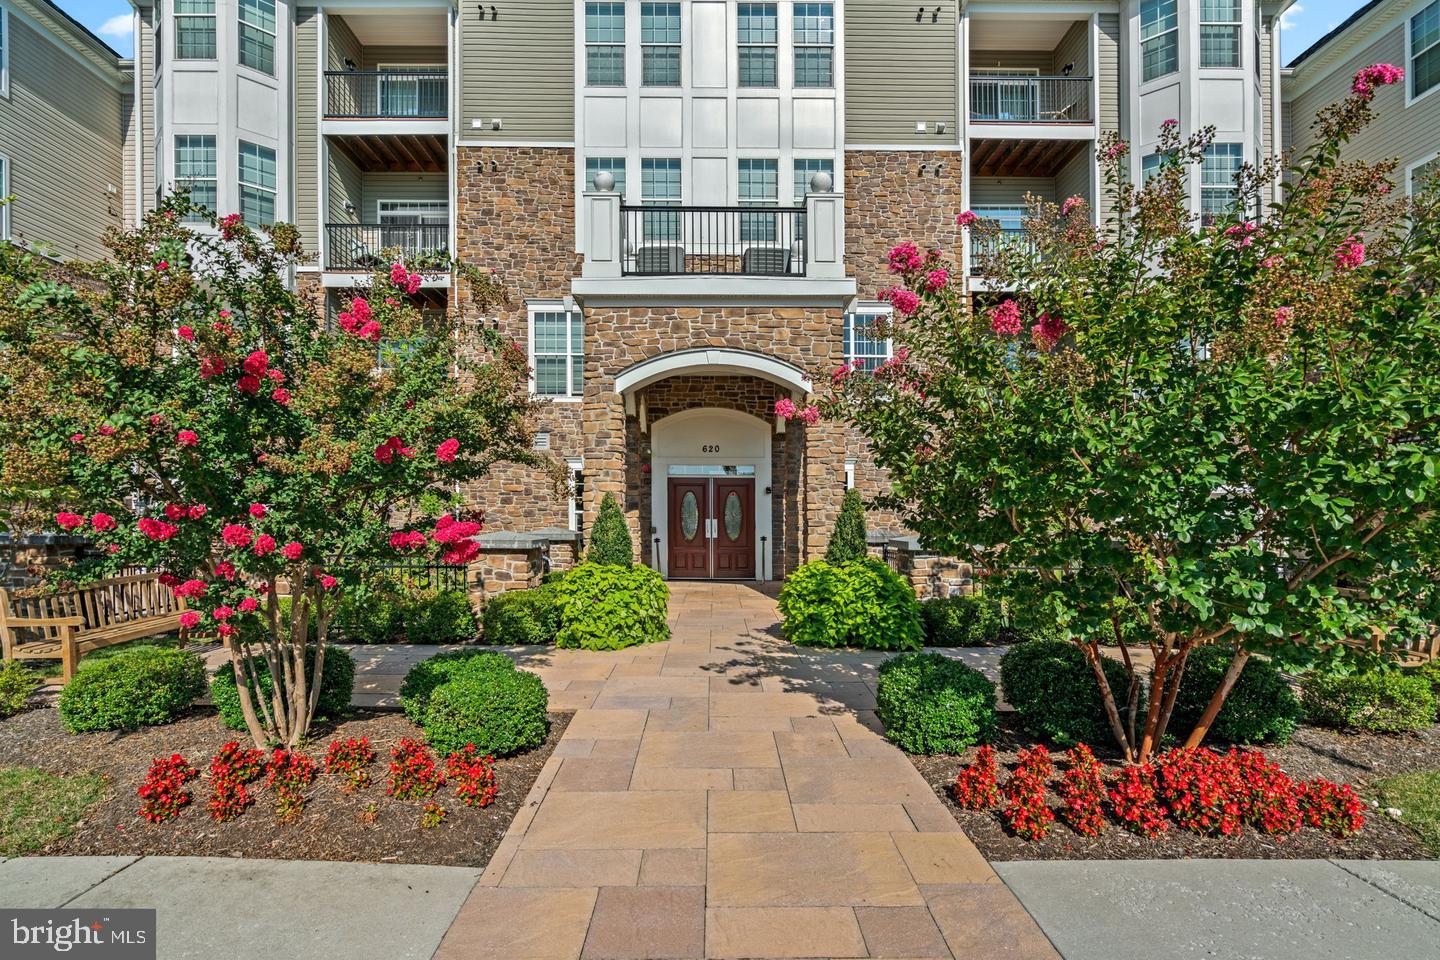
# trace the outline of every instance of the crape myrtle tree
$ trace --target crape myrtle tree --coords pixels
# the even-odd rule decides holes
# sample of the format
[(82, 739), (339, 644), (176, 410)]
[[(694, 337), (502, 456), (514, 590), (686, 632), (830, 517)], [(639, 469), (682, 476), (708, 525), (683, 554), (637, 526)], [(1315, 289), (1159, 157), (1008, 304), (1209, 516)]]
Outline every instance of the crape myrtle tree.
[[(890, 266), (901, 282), (884, 294), (896, 310), (894, 358), (870, 376), (849, 366), (835, 371), (822, 408), (859, 426), (894, 482), (889, 501), (930, 547), (969, 558), (1012, 597), (1052, 614), (1086, 653), (1100, 687), (1110, 729), (1128, 759), (1144, 763), (1164, 736), (1189, 653), (1201, 644), (1224, 644), (1233, 652), (1227, 672), (1185, 744), (1200, 744), (1250, 655), (1261, 652), (1288, 668), (1339, 667), (1363, 647), (1383, 654), (1431, 631), (1437, 615), (1435, 550), (1424, 548), (1426, 523), (1440, 505), (1440, 250), (1440, 191), (1432, 186), (1409, 200), (1388, 181), (1395, 165), (1343, 162), (1342, 145), (1369, 120), (1375, 91), (1400, 79), (1400, 69), (1380, 64), (1358, 72), (1351, 95), (1318, 115), (1318, 144), (1291, 169), (1281, 202), (1264, 208), (1278, 170), (1246, 168), (1237, 179), (1238, 203), (1212, 223), (1196, 224), (1185, 187), (1212, 133), (1182, 137), (1174, 120), (1161, 129), (1159, 172), (1141, 187), (1131, 186), (1126, 143), (1111, 138), (1100, 149), (1112, 214), (1097, 228), (1083, 199), (1031, 203), (1022, 242), (1003, 243), (984, 266), (1001, 291), (973, 301), (939, 255), (905, 243), (890, 252)], [(1113, 690), (1100, 667), (1104, 638), (1119, 642), (1130, 688)], [(1155, 663), (1147, 678), (1133, 667), (1130, 643), (1147, 644)], [(966, 212), (960, 225), (986, 229)]]
[[(199, 235), (183, 222), (192, 209), (183, 197), (172, 197), (131, 233), (110, 235), (111, 260), (61, 269), (8, 246), (0, 251), (0, 484), (19, 505), (13, 519), (20, 526), (84, 534), (99, 546), (99, 558), (66, 576), (100, 576), (135, 568), (161, 571), (161, 581), (187, 600), (182, 626), (220, 635), (234, 663), (245, 721), (256, 745), (301, 743), (316, 708), (331, 616), (341, 594), (367, 565), (409, 555), (462, 565), (478, 552), (479, 515), (463, 512), (458, 490), (500, 459), (531, 463), (526, 361), (522, 351), (488, 331), (417, 308), (421, 277), (397, 261), (349, 299), (333, 326), (284, 284), (289, 269), (303, 257), (294, 227), (279, 224), (260, 236), (232, 215), (211, 223), (218, 232)], [(481, 310), (502, 295), (490, 274), (462, 267)], [(274, 681), (267, 695), (252, 664), (261, 663)]]

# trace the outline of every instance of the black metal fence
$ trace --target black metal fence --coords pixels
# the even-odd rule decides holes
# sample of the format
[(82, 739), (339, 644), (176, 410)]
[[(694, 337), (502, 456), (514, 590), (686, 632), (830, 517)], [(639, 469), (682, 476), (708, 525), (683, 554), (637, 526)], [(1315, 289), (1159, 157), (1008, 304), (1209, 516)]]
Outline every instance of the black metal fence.
[(1091, 106), (1091, 79), (1087, 77), (971, 76), (969, 83), (970, 93), (970, 117), (972, 121), (1010, 123), (1088, 123), (1094, 121)]
[(997, 232), (973, 233), (970, 239), (970, 271), (972, 275), (983, 275), (985, 271), (985, 262), (1003, 249), (1030, 244), (1023, 229), (1002, 228)]
[(367, 270), (388, 266), (387, 251), (398, 252), (409, 265), (423, 267), (428, 260), (441, 265), (448, 260), (448, 224), (330, 224), (326, 226), (327, 236), (326, 269)]
[(327, 71), (325, 75), (326, 91), (325, 116), (330, 118), (401, 119), (446, 118), (448, 111), (448, 78), (445, 69), (420, 71)]
[(697, 275), (804, 276), (806, 269), (805, 207), (621, 206), (623, 274), (640, 276)]
[[(468, 568), (464, 565), (456, 565), (434, 562), (397, 560), (388, 562), (368, 562), (362, 565), (351, 565), (350, 569), (357, 570), (363, 580), (379, 577), (401, 581), (412, 588), (422, 590), (445, 590), (466, 591), (468, 587)], [(343, 569), (347, 566), (340, 563), (339, 568)]]

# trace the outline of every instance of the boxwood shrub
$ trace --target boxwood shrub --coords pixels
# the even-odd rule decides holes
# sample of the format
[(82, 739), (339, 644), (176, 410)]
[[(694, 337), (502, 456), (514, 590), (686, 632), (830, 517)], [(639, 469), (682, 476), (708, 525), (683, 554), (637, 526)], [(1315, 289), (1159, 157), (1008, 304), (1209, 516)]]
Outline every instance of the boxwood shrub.
[(670, 635), (667, 619), (668, 589), (659, 572), (644, 566), (627, 566), (586, 562), (578, 565), (547, 586), (554, 591), (558, 612), (557, 647), (609, 650), (666, 640)]
[(996, 731), (995, 685), (977, 670), (941, 654), (904, 654), (889, 660), (880, 666), (877, 693), (877, 711), (889, 738), (906, 752), (922, 754), (959, 753), (976, 744), (990, 742)]
[(488, 600), (483, 609), (481, 642), (486, 644), (521, 645), (554, 643), (558, 629), (558, 606), (554, 589), (547, 583), (534, 588), (507, 591)]
[(1430, 685), (1437, 704), (1437, 720), (1440, 720), (1440, 660), (1434, 660), (1413, 669), (1413, 673), (1422, 678)]
[(818, 647), (851, 647), (907, 651), (918, 650), (924, 641), (919, 608), (912, 586), (880, 559), (866, 558), (837, 565), (818, 560), (806, 563), (788, 577), (779, 594), (779, 605), (785, 637), (798, 645)]
[[(1210, 731), (1213, 736), (1235, 744), (1287, 743), (1303, 715), (1301, 705), (1278, 668), (1269, 659), (1251, 655), (1228, 695)], [(1185, 736), (1200, 719), (1231, 662), (1233, 649), (1227, 646), (1206, 645), (1190, 651), (1172, 713), (1169, 730), (1178, 736)]]
[(332, 620), (332, 636), (354, 643), (396, 643), (443, 644), (472, 641), (476, 636), (478, 623), (467, 593), (463, 590), (440, 588), (417, 583), (412, 577), (384, 573), (368, 576), (360, 585), (345, 592)]
[(930, 598), (922, 602), (920, 607), (926, 645), (946, 647), (982, 646), (1004, 641), (1009, 631), (1004, 621), (1002, 603), (990, 593)]
[(73, 678), (64, 688), (59, 699), (58, 710), (65, 727), (72, 732), (107, 730), (128, 730), (171, 722), (205, 693), (205, 670), (201, 658), (196, 654), (178, 649), (143, 645), (131, 647), (113, 656), (89, 662), (82, 660)]
[(532, 748), (544, 742), (548, 729), (548, 695), (542, 681), (535, 674), (518, 670), (490, 669), (462, 671), (432, 691), (420, 725), (429, 744), (441, 757), (473, 743), (481, 752), (502, 756)]
[(492, 672), (512, 672), (516, 669), (513, 661), (502, 653), (474, 650), (444, 652), (418, 663), (407, 672), (399, 691), (403, 709), (410, 721), (418, 725), (422, 724), (432, 694), (438, 687), (456, 677)]
[[(1022, 725), (1029, 734), (1065, 747), (1081, 742), (1089, 744), (1108, 744), (1114, 740), (1094, 673), (1084, 654), (1076, 644), (1061, 640), (1030, 640), (1012, 647), (1000, 660), (1001, 683), (1004, 697), (1015, 709)], [(1128, 679), (1122, 664), (1107, 657), (1102, 659), (1102, 667), (1119, 706), (1123, 712), (1128, 692)], [(1142, 686), (1140, 710), (1144, 710)]]
[(1415, 673), (1392, 669), (1367, 671), (1348, 674), (1318, 673), (1310, 675), (1301, 684), (1301, 698), (1306, 716), (1316, 724), (1374, 732), (1391, 733), (1412, 732), (1424, 729), (1436, 721), (1436, 700), (1430, 684), (1426, 678)]
[[(316, 718), (333, 719), (344, 715), (350, 709), (355, 670), (354, 660), (346, 650), (327, 644), (322, 670), (321, 687), (316, 709)], [(210, 683), (211, 698), (225, 727), (234, 730), (245, 730), (246, 726), (235, 678), (233, 662), (226, 661), (217, 671)], [(267, 664), (263, 657), (251, 657), (250, 665), (265, 696), (269, 697), (273, 688)], [(309, 647), (306, 665), (307, 692), (313, 680), (315, 655), (314, 647)]]
[(39, 681), (36, 675), (18, 660), (13, 659), (0, 664), (0, 719), (7, 718), (20, 712), (25, 706), (30, 696), (39, 686)]

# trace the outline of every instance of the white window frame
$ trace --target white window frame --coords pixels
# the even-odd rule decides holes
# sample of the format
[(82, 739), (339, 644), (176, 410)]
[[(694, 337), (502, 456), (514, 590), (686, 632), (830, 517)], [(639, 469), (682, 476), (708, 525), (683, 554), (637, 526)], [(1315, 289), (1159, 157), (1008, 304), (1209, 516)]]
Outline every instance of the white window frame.
[(566, 458), (568, 473), (567, 520), (568, 530), (579, 532), (579, 523), (582, 512), (582, 506), (580, 502), (578, 478), (583, 477), (584, 469), (584, 458)]
[(845, 489), (849, 490), (855, 488), (856, 460), (846, 460), (844, 465), (845, 481)]
[[(593, 177), (600, 172), (609, 172), (615, 179), (615, 192), (621, 196), (623, 203), (629, 184), (627, 159), (624, 155), (607, 154), (596, 156), (585, 156), (584, 161), (584, 172), (585, 180), (583, 186), (584, 191), (594, 190)], [(602, 161), (619, 161), (618, 164), (613, 162), (607, 165)], [(590, 166), (595, 163), (595, 169), (592, 173)]]
[[(574, 364), (578, 359), (583, 369), (584, 357), (584, 317), (578, 307), (568, 309), (563, 301), (527, 301), (527, 350), (529, 369), (529, 392), (531, 396), (544, 398), (557, 403), (579, 403), (583, 398), (583, 371), (581, 389), (578, 393), (574, 387)], [(579, 314), (581, 321), (581, 344), (574, 343), (574, 323), (568, 321), (566, 325), (567, 351), (563, 354), (547, 352), (540, 355), (546, 357), (563, 356), (567, 358), (565, 385), (567, 391), (562, 394), (539, 393), (537, 389), (537, 377), (535, 323), (538, 314), (563, 314), (570, 318)]]
[[(683, 24), (684, 18), (683, 5), (676, 0), (644, 0), (640, 6), (641, 28), (641, 71), (640, 83), (643, 88), (678, 88), (684, 86), (683, 41)], [(655, 7), (675, 7), (675, 28), (678, 34), (674, 42), (663, 42), (647, 41), (645, 37), (645, 27), (646, 9)], [(675, 83), (653, 83), (646, 77), (645, 66), (646, 53), (652, 50), (673, 51), (676, 65)]]
[[(1144, 0), (1140, 1), (1138, 35), (1139, 43), (1139, 60), (1137, 66), (1139, 71), (1141, 84), (1151, 83), (1178, 73), (1180, 69), (1179, 42), (1179, 8), (1177, 0), (1173, 0), (1175, 8), (1174, 13), (1174, 25), (1149, 37), (1145, 36), (1145, 26), (1143, 17), (1144, 7)], [(1175, 68), (1148, 78), (1144, 74), (1144, 58), (1147, 43), (1163, 40), (1168, 37), (1172, 38), (1176, 48)], [(1166, 0), (1156, 0), (1161, 4)]]
[[(1206, 212), (1204, 198), (1206, 191), (1226, 191), (1231, 197), (1226, 209), (1233, 208), (1240, 199), (1240, 185), (1235, 180), (1233, 175), (1224, 183), (1206, 181), (1207, 171), (1205, 167), (1205, 157), (1202, 157), (1199, 173), (1199, 192), (1198, 196), (1200, 220), (1202, 226), (1209, 226), (1205, 221)], [(1237, 141), (1224, 141), (1216, 140), (1207, 148), (1207, 152), (1211, 149), (1221, 147), (1238, 147), (1238, 163), (1235, 172), (1239, 171), (1246, 162), (1245, 149), (1244, 144)]]
[[(237, 53), (237, 62), (243, 67), (273, 78), (277, 76), (278, 52), (277, 36), (280, 20), (280, 5), (271, 0), (271, 13), (275, 26), (273, 30), (268, 30), (245, 19), (243, 5), (244, 0), (240, 0), (236, 7)], [(270, 70), (267, 71), (261, 68), (244, 62), (239, 53), (243, 50), (243, 34), (246, 26), (270, 38)]]
[[(215, 199), (211, 212), (218, 214), (219, 200), (219, 144), (217, 135), (206, 133), (178, 133), (172, 136), (172, 149), (174, 153), (174, 167), (175, 173), (174, 186), (191, 185), (198, 183), (209, 183), (213, 188)], [(192, 177), (188, 176), (182, 177), (179, 173), (180, 145), (181, 138), (210, 139), (215, 155), (215, 160), (209, 176)], [(195, 223), (204, 223), (204, 218), (195, 214), (186, 218), (186, 222)], [(192, 202), (194, 201), (192, 188)]]
[[(242, 138), (238, 142), (236, 157), (236, 183), (238, 191), (238, 209), (243, 211), (245, 190), (249, 189), (270, 195), (272, 210), (272, 223), (281, 221), (281, 213), (278, 203), (278, 189), (280, 181), (279, 151), (273, 147), (251, 141), (247, 141)], [(257, 183), (249, 183), (244, 180), (244, 165), (241, 159), (246, 147), (252, 147), (262, 150), (267, 150), (271, 153), (275, 167), (275, 183), (270, 187)], [(248, 224), (254, 229), (262, 224)]]
[[(792, 88), (797, 89), (816, 90), (833, 89), (835, 84), (835, 15), (834, 4), (829, 0), (793, 0), (791, 5), (792, 21)], [(801, 84), (799, 75), (800, 51), (828, 51), (829, 57), (829, 84)], [(801, 7), (817, 7), (828, 8), (829, 24), (829, 43), (818, 41), (811, 39), (805, 39), (798, 25), (801, 19), (800, 12)], [(816, 15), (822, 20), (827, 14), (822, 10)]]
[[(628, 20), (629, 12), (623, 0), (590, 0), (582, 6), (582, 15), (581, 34), (584, 39), (585, 53), (584, 79), (586, 88), (609, 89), (624, 89), (627, 83), (628, 69), (626, 52), (629, 29)], [(591, 40), (589, 36), (589, 7), (591, 3), (621, 6), (621, 26), (622, 34), (618, 42), (612, 37), (605, 40)], [(589, 55), (592, 48), (618, 48), (621, 53), (621, 75), (618, 83), (596, 83), (591, 81), (590, 76)]]
[(1440, 151), (1436, 151), (1422, 158), (1406, 167), (1406, 193), (1408, 197), (1414, 195), (1414, 174), (1421, 168), (1432, 163), (1440, 163)]
[[(1421, 13), (1428, 9), (1435, 0), (1420, 0), (1405, 14), (1404, 47), (1405, 87), (1407, 107), (1424, 99), (1440, 89), (1440, 83), (1435, 84), (1425, 91), (1417, 95), (1413, 94), (1416, 76), (1414, 68), (1414, 61), (1416, 57), (1412, 52), (1412, 39), (1413, 21)], [(1440, 39), (1436, 44), (1426, 49), (1423, 53), (1436, 49), (1440, 44)]]
[[(781, 34), (780, 25), (780, 0), (741, 0), (737, 7), (737, 64), (736, 85), (738, 89), (777, 90), (781, 84), (782, 67), (779, 56), (779, 50)], [(739, 28), (740, 20), (739, 5), (749, 8), (758, 7), (772, 8), (776, 26), (774, 39), (768, 42), (739, 39)], [(769, 84), (752, 84), (742, 82), (741, 54), (747, 50), (767, 50), (772, 52), (775, 71), (774, 82)]]
[[(388, 215), (402, 214), (422, 217), (419, 225), (449, 225), (449, 199), (381, 198), (376, 201), (377, 222), (381, 224), (389, 223), (385, 218)], [(443, 208), (443, 219), (433, 221), (425, 220), (424, 217), (437, 215), (437, 207)], [(409, 226), (418, 224), (398, 223), (396, 225)], [(397, 209), (384, 210), (387, 204)]]
[[(1204, 4), (1202, 0), (1198, 10), (1201, 17), (1197, 37), (1197, 52), (1202, 60), (1198, 63), (1199, 69), (1238, 69), (1243, 66), (1242, 39), (1243, 3), (1239, 0), (1232, 0), (1236, 19), (1232, 20), (1204, 20)], [(1234, 38), (1234, 62), (1227, 64), (1204, 64), (1203, 59), (1203, 40), (1206, 27), (1230, 27)], [(1258, 44), (1258, 32), (1256, 36)]]
[[(876, 368), (894, 356), (893, 338), (887, 336), (884, 341), (884, 352), (880, 354), (874, 353), (857, 354), (853, 351), (851, 341), (852, 317), (863, 317), (869, 318), (882, 317), (888, 320), (892, 315), (892, 311), (888, 304), (860, 302), (856, 304), (854, 309), (846, 312), (843, 319), (842, 337), (845, 362), (853, 367), (854, 360), (861, 359), (868, 361), (875, 361)], [(862, 369), (872, 370), (868, 365)], [(868, 341), (875, 339), (867, 336)]]
[(9, 18), (9, 10), (7, 5), (0, 3), (0, 97), (9, 98), (10, 88), (11, 46), (10, 42), (11, 32)]
[[(211, 0), (209, 13), (180, 12), (177, 8), (177, 0), (171, 1), (173, 58), (178, 61), (208, 62), (218, 59), (218, 17), (216, 0)], [(201, 20), (208, 18), (212, 53), (210, 57), (199, 57), (181, 56), (179, 50), (180, 33), (178, 28), (182, 20)]]
[[(0, 154), (0, 198), (10, 197), (11, 167), (11, 161), (8, 155)], [(11, 203), (0, 204), (0, 241), (9, 241), (11, 237)]]

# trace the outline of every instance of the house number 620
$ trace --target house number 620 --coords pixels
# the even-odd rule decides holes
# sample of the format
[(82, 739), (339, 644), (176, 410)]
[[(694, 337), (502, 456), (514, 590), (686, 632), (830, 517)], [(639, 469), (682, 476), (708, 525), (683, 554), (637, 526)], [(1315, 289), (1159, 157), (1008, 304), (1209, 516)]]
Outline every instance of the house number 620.
[(704, 444), (702, 447), (702, 453), (711, 454), (720, 453), (720, 445), (716, 444)]

